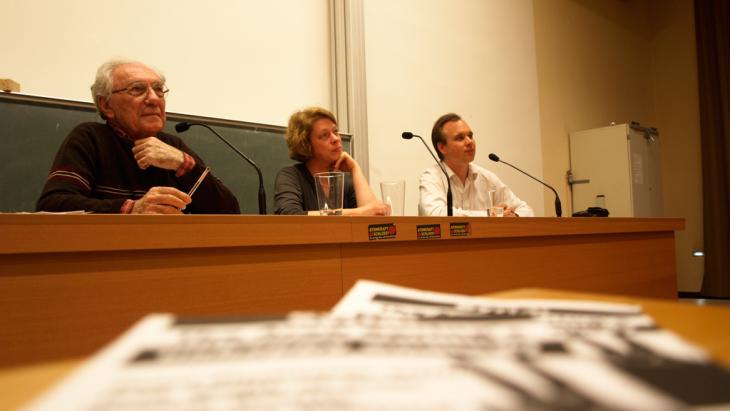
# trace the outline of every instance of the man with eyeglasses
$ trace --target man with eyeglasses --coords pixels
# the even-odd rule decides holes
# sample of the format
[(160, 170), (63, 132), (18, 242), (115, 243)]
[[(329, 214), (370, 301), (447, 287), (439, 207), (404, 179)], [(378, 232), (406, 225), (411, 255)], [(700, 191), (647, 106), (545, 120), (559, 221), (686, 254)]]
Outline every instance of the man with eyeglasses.
[(99, 114), (107, 123), (82, 123), (72, 130), (60, 147), (37, 205), (39, 211), (61, 211), (82, 210), (100, 213), (133, 213), (162, 214), (200, 213), (211, 214), (240, 212), (236, 197), (212, 174), (205, 177), (192, 198), (187, 193), (206, 169), (204, 162), (180, 138), (162, 132), (166, 122), (165, 97), (169, 90), (165, 87), (165, 77), (157, 71), (141, 63), (127, 60), (112, 60), (99, 67), (91, 92)]

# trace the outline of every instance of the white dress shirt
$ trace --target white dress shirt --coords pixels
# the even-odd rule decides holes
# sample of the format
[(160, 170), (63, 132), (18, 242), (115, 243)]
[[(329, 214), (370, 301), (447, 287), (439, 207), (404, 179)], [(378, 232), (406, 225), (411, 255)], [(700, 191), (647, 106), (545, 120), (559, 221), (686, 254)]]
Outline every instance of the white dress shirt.
[[(470, 162), (466, 180), (463, 184), (459, 178), (445, 163), (441, 162), (448, 174), (451, 182), (453, 203), (453, 216), (487, 216), (487, 210), (490, 206), (504, 204), (513, 209), (518, 216), (525, 217), (532, 217), (534, 213), (530, 206), (519, 198), (492, 172)], [(420, 179), (419, 216), (447, 216), (447, 203), (446, 199), (447, 187), (446, 177), (438, 166), (434, 165), (423, 172)]]

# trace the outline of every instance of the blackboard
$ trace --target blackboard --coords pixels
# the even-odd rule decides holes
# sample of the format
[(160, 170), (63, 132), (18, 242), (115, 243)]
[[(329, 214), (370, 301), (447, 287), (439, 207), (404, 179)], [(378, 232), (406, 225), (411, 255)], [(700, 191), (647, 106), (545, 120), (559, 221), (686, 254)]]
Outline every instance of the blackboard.
[[(73, 101), (0, 92), (0, 187), (0, 212), (33, 212), (58, 148), (65, 137), (79, 123), (91, 121), (102, 121), (96, 112), (93, 104)], [(279, 169), (295, 162), (288, 158), (288, 152), (284, 136), (285, 127), (173, 113), (168, 113), (165, 131), (179, 136), (197, 153), (202, 157), (213, 173), (235, 193), (243, 214), (258, 214), (258, 179), (256, 171), (246, 162), (208, 130), (201, 127), (194, 127), (183, 133), (176, 133), (173, 126), (181, 121), (200, 122), (210, 125), (259, 166), (263, 174), (267, 198), (267, 209), (270, 214), (273, 210), (274, 179)], [(351, 136), (342, 134), (344, 150), (350, 152)]]

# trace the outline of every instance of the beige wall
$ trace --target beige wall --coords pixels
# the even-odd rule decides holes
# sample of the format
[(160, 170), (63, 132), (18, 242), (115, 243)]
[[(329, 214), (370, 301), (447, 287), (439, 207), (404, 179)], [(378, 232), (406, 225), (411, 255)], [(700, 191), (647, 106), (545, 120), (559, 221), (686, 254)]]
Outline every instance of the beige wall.
[(702, 186), (701, 153), (698, 84), (693, 2), (689, 0), (653, 0), (652, 5), (652, 16), (654, 20), (652, 42), (653, 72), (656, 124), (661, 133), (662, 142), (664, 209), (668, 216), (680, 216), (686, 219), (686, 230), (677, 234), (678, 288), (682, 291), (700, 291), (704, 269), (704, 258), (691, 257), (692, 250), (703, 250)]
[(166, 74), (170, 90), (167, 107), (168, 111), (248, 121), (285, 125), (291, 112), (303, 106), (317, 104), (330, 107), (331, 99), (328, 0), (279, 0), (275, 1), (231, 0), (208, 2), (195, 0), (157, 1), (133, 0), (100, 2), (95, 0), (0, 0), (3, 21), (0, 25), (0, 36), (3, 40), (0, 61), (0, 77), (18, 80), (24, 93), (87, 101), (91, 100), (89, 91), (96, 69), (104, 60), (117, 56), (138, 59), (158, 67)]
[[(702, 245), (701, 190), (698, 105), (692, 0), (596, 0), (588, 1), (566, 0), (534, 0), (535, 29), (543, 155), (544, 175), (548, 181), (559, 182), (561, 196), (569, 209), (570, 199), (565, 173), (570, 167), (568, 133), (574, 131), (633, 121), (658, 128), (661, 134), (665, 209), (665, 216), (686, 218), (687, 229), (677, 235), (677, 254), (678, 286), (680, 291), (698, 291), (701, 283), (702, 260), (691, 257), (691, 250)], [(552, 203), (552, 196), (545, 195), (546, 208)]]

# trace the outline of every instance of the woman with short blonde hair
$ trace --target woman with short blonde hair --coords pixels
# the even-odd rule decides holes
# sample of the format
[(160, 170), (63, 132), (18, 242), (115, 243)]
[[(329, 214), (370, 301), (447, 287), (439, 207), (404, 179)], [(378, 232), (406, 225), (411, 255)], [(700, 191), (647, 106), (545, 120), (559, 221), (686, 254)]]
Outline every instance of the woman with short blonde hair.
[(340, 171), (345, 172), (345, 182), (343, 204), (343, 215), (390, 215), (390, 209), (388, 205), (381, 202), (374, 195), (360, 167), (350, 155), (344, 151), (335, 116), (328, 110), (318, 107), (311, 107), (293, 113), (289, 119), (286, 137), (290, 158), (300, 163), (282, 168), (277, 175), (275, 183), (275, 214), (318, 214), (318, 207), (314, 175), (321, 172)]
[(325, 118), (336, 124), (336, 119), (332, 113), (325, 109), (317, 107), (311, 107), (291, 114), (286, 132), (286, 139), (289, 150), (289, 158), (305, 163), (312, 155), (311, 145), (309, 139), (314, 124), (317, 120)]

